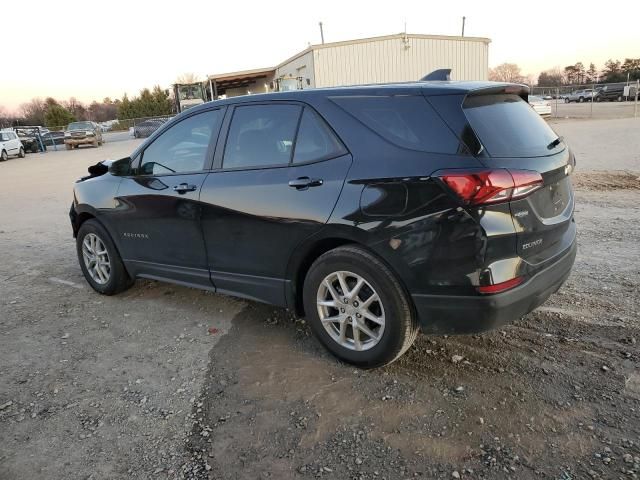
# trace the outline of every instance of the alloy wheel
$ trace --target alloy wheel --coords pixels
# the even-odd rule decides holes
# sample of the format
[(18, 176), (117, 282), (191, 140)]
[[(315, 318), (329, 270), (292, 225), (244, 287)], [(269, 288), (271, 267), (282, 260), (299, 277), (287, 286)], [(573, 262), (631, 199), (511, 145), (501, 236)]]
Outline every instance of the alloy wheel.
[(101, 285), (108, 283), (111, 275), (111, 265), (108, 253), (105, 245), (101, 239), (94, 233), (88, 233), (84, 238), (82, 245), (82, 253), (85, 266), (89, 274), (94, 281)]
[(378, 344), (383, 335), (385, 327), (385, 313), (381, 298), (369, 282), (359, 275), (346, 271), (338, 271), (327, 275), (318, 288), (317, 297), (317, 308), (319, 317), (323, 326), (332, 339), (341, 346), (350, 350), (361, 351), (368, 350)]

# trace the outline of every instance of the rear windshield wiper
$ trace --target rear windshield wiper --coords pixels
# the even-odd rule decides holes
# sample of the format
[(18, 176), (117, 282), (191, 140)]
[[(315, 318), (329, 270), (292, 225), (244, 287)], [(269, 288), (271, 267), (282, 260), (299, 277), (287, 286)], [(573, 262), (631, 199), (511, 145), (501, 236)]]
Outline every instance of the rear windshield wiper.
[(550, 150), (554, 148), (558, 145), (564, 140), (563, 136), (558, 136), (557, 138), (547, 145), (547, 148)]

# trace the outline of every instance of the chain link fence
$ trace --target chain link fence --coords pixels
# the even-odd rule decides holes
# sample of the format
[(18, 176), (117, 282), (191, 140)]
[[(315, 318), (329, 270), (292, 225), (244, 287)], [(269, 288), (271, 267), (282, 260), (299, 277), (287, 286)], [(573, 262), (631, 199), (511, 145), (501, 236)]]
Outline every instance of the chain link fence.
[[(173, 115), (156, 116), (106, 121), (108, 122), (96, 122), (103, 135), (103, 141), (108, 141), (111, 133), (122, 133), (126, 132), (132, 138), (146, 138), (156, 131), (161, 126), (173, 117)], [(40, 139), (36, 139), (39, 145), (41, 141), (40, 151), (46, 150), (50, 148), (57, 150), (60, 146), (64, 147), (65, 132), (68, 126), (64, 126), (42, 127), (38, 131)], [(34, 136), (37, 136), (34, 131)]]
[(623, 83), (566, 85), (555, 87), (531, 87), (530, 95), (539, 97), (545, 101), (551, 106), (552, 112), (551, 116), (555, 118), (600, 118), (604, 119), (640, 117), (640, 80), (635, 82)]

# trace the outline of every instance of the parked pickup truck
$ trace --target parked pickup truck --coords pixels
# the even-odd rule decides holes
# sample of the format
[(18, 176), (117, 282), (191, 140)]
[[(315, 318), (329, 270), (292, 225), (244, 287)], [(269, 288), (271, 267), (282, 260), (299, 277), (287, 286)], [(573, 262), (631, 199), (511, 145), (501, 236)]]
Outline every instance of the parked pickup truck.
[(103, 141), (101, 128), (95, 122), (89, 121), (82, 121), (69, 124), (64, 134), (64, 142), (67, 150), (70, 150), (79, 146), (80, 145), (92, 145), (95, 147), (102, 145)]

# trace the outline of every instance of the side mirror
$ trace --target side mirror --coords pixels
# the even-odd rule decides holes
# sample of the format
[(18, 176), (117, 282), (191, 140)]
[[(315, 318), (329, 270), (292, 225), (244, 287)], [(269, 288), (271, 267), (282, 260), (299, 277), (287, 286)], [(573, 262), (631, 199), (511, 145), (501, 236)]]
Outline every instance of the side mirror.
[(131, 161), (132, 161), (130, 157), (126, 157), (112, 162), (109, 166), (109, 173), (115, 176), (125, 176), (131, 174)]

